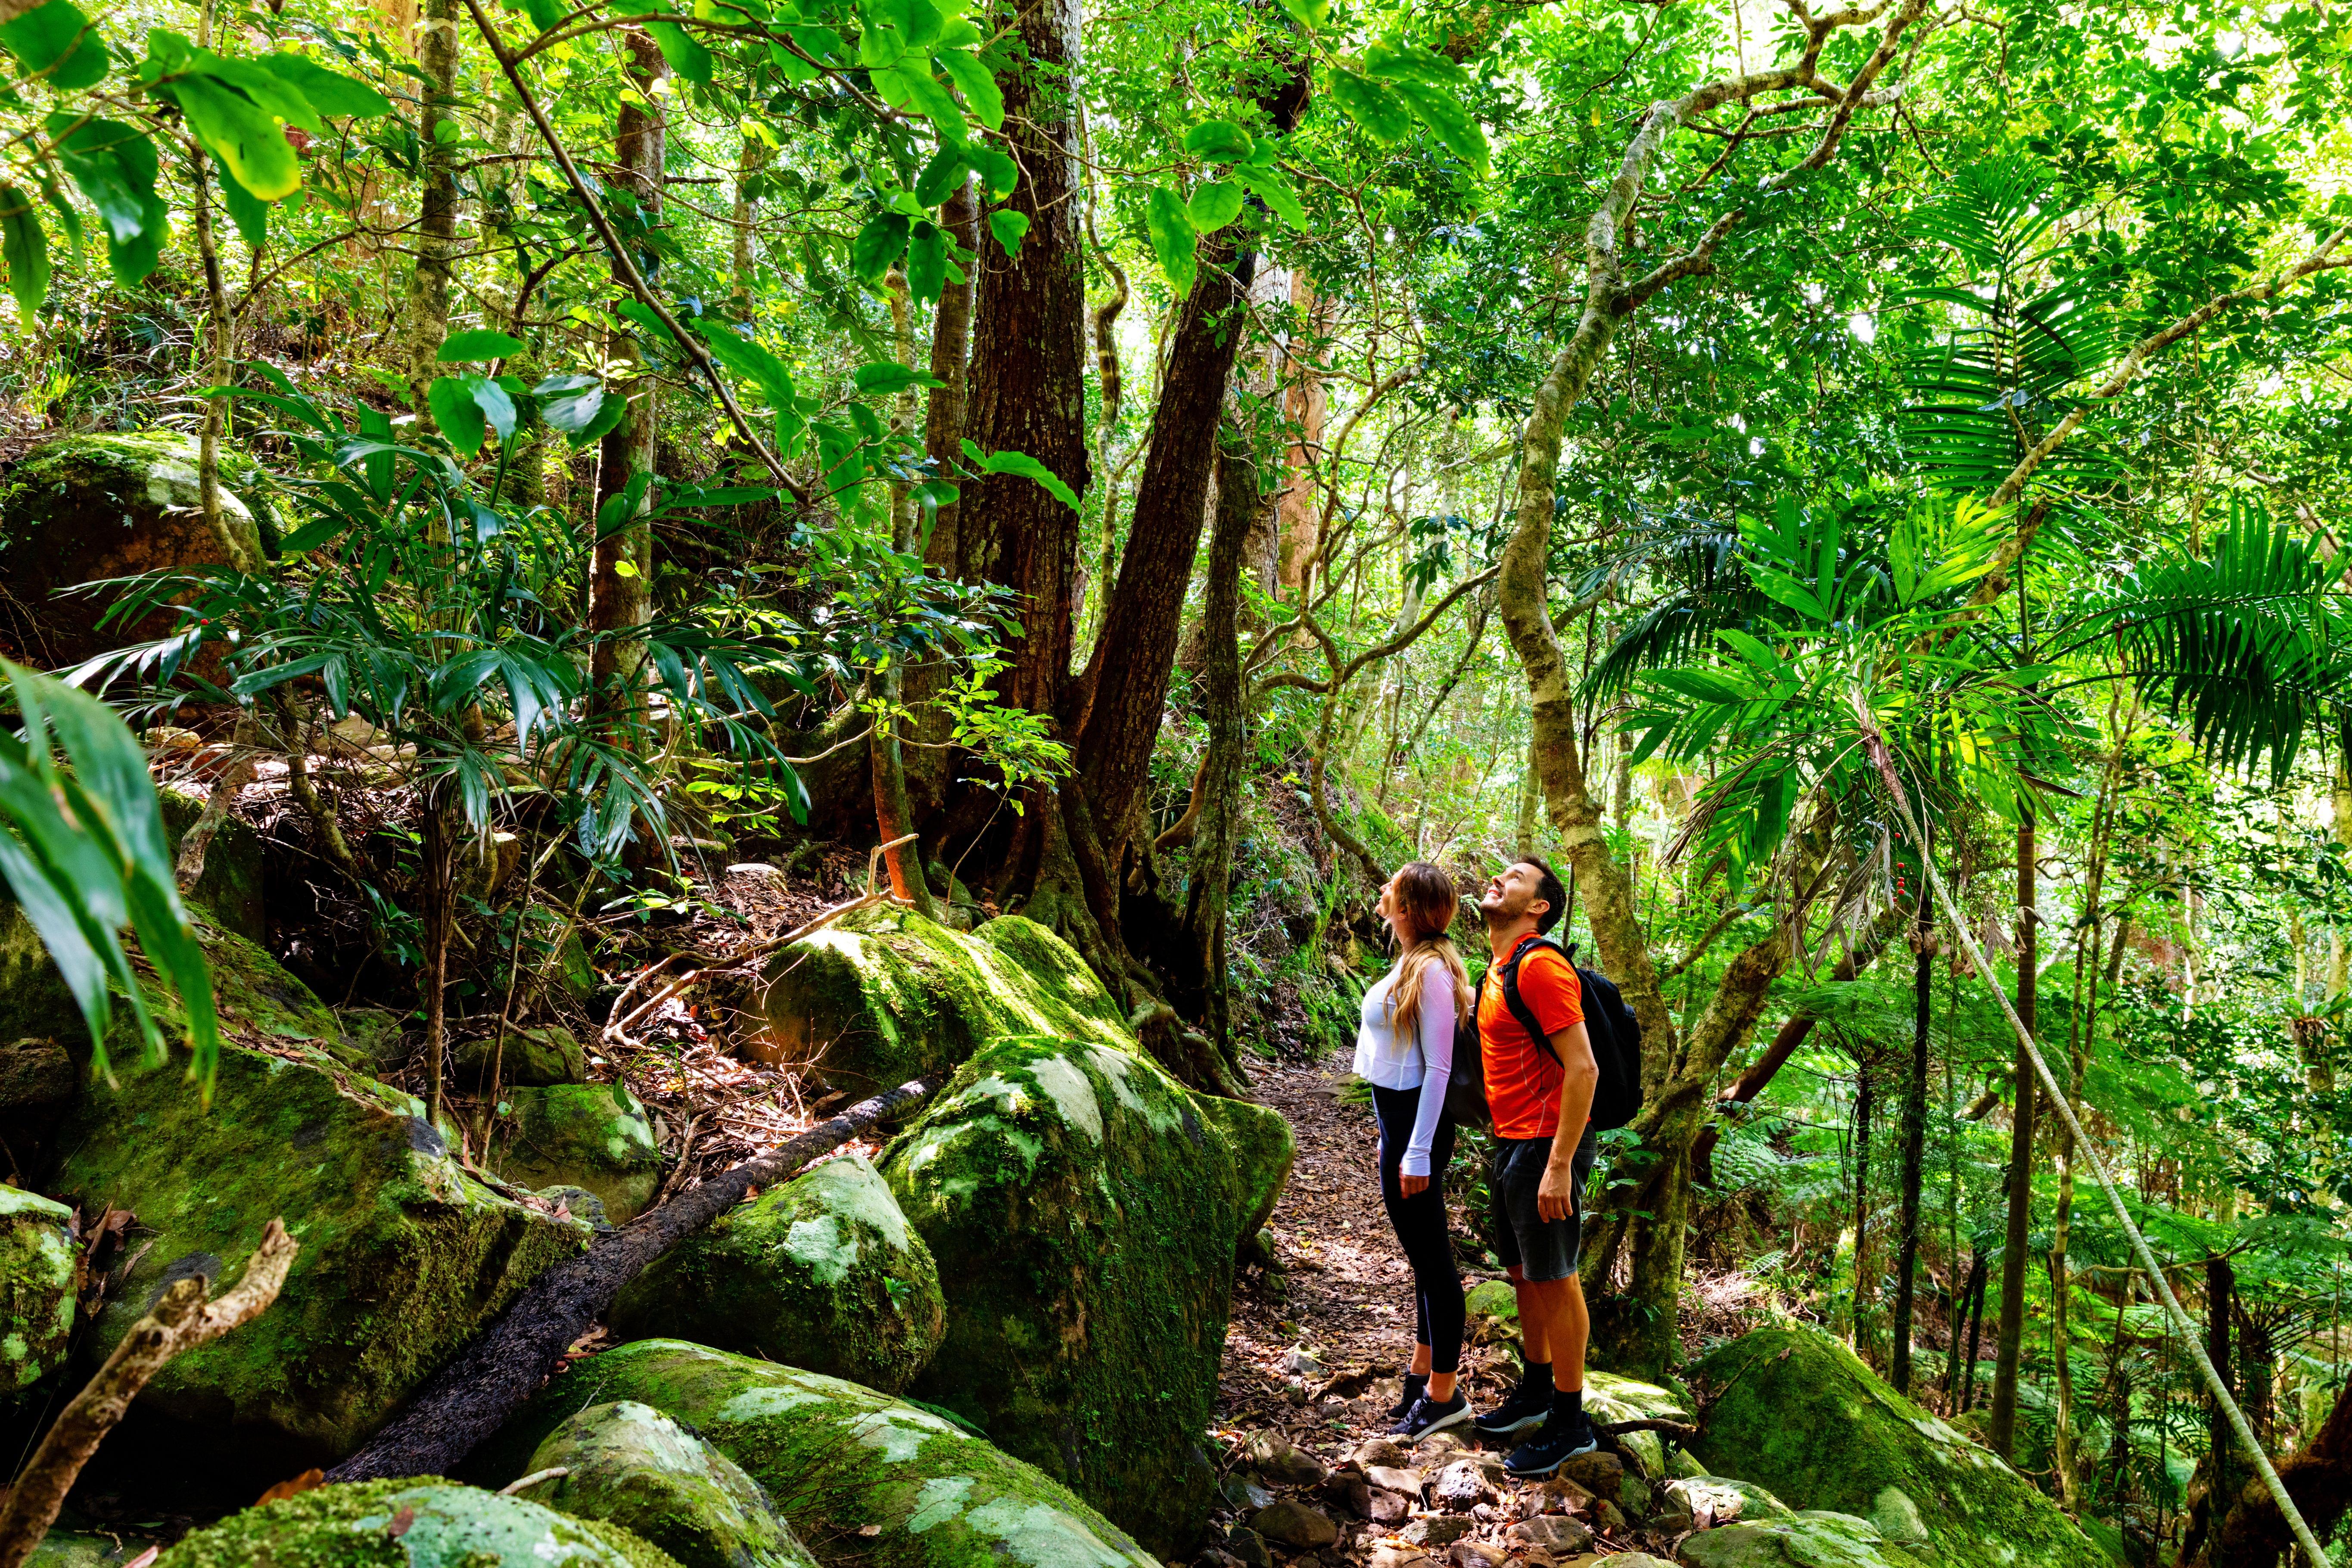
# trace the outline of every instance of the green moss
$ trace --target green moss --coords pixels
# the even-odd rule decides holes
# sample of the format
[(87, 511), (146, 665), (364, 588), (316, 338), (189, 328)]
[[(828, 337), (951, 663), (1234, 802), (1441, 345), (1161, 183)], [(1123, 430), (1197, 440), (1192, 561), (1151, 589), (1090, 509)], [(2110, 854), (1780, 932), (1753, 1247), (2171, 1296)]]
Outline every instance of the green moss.
[[(230, 815), (221, 822), (206, 847), (204, 875), (186, 894), (190, 901), (232, 932), (257, 944), (268, 941), (262, 837), (250, 825)], [(175, 856), (188, 828), (198, 819), (206, 803), (204, 796), (181, 789), (167, 787), (159, 791), (166, 834)]]
[(892, 1394), (906, 1388), (931, 1359), (944, 1331), (945, 1313), (938, 1271), (924, 1239), (908, 1225), (887, 1184), (862, 1155), (831, 1160), (736, 1208), (666, 1254), (622, 1292), (608, 1320), (622, 1338), (677, 1337), (840, 1377)]
[(1885, 1539), (1868, 1521), (1834, 1512), (1808, 1511), (1783, 1518), (1740, 1521), (1688, 1536), (1678, 1549), (1679, 1559), (1690, 1568), (1928, 1568), (1928, 1563)]
[(589, 1405), (626, 1399), (650, 1405), (694, 1429), (757, 1480), (827, 1568), (1158, 1568), (1129, 1538), (1053, 1479), (929, 1412), (852, 1384), (673, 1340), (640, 1341), (580, 1362), (552, 1381), (480, 1456), (481, 1479), (491, 1485), (521, 1475), (541, 1441), (570, 1415)]
[(175, 1068), (121, 1071), (118, 1086), (90, 1085), (61, 1128), (60, 1195), (135, 1210), (144, 1242), (98, 1321), (93, 1352), (105, 1354), (170, 1280), (198, 1272), (220, 1282), (236, 1278), (269, 1218), (281, 1215), (302, 1248), (278, 1301), (253, 1323), (175, 1358), (150, 1384), (142, 1402), (168, 1415), (258, 1428), (321, 1461), (345, 1454), (432, 1370), (542, 1269), (584, 1246), (588, 1229), (526, 1210), (473, 1180), (449, 1154), (415, 1099), (344, 1068), (320, 1051), (301, 1051), (297, 1058), (226, 1046), (209, 1110)]
[(576, 1037), (561, 1024), (510, 1029), (501, 1042), (493, 1035), (461, 1042), (455, 1054), (457, 1081), (467, 1093), (487, 1089), (495, 1058), (499, 1086), (541, 1087), (585, 1083), (587, 1077), (586, 1051)]
[(515, 1131), (498, 1152), (499, 1173), (509, 1180), (532, 1188), (552, 1184), (577, 1185), (601, 1199), (612, 1224), (623, 1225), (646, 1208), (659, 1184), (662, 1160), (645, 1108), (623, 1088), (616, 1101), (614, 1085), (561, 1084), (511, 1090)]
[(42, 1539), (26, 1560), (26, 1568), (120, 1568), (140, 1557), (152, 1543), (147, 1539), (128, 1534), (106, 1535), (53, 1529)]
[(1288, 1121), (1278, 1113), (1254, 1103), (1205, 1095), (1196, 1097), (1195, 1102), (1223, 1134), (1234, 1163), (1234, 1173), (1243, 1207), (1242, 1236), (1253, 1235), (1268, 1222), (1286, 1185), (1296, 1157), (1296, 1139)]
[(562, 1470), (516, 1493), (568, 1515), (621, 1525), (669, 1553), (687, 1568), (814, 1568), (814, 1559), (774, 1510), (761, 1486), (699, 1436), (645, 1404), (623, 1401), (589, 1407), (562, 1424), (531, 1457), (530, 1473)]
[[(674, 1559), (619, 1526), (571, 1518), (530, 1501), (429, 1479), (397, 1479), (317, 1489), (238, 1513), (175, 1544), (160, 1557), (155, 1568), (679, 1568)], [(390, 1529), (406, 1516), (397, 1537)]]
[(70, 1233), (75, 1215), (68, 1206), (16, 1187), (0, 1186), (0, 1400), (15, 1397), (65, 1363), (74, 1321), (78, 1261)]
[(1711, 1472), (1758, 1482), (1794, 1505), (1893, 1522), (1906, 1501), (1927, 1531), (1919, 1552), (1949, 1568), (2106, 1568), (2105, 1555), (2046, 1498), (1994, 1456), (1888, 1388), (1842, 1343), (1810, 1330), (1759, 1330), (1712, 1352), (1691, 1367), (1692, 1380), (1716, 1391), (1693, 1451)]
[(986, 1039), (1009, 1035), (1053, 1035), (1126, 1048), (1133, 1044), (1114, 1002), (1075, 952), (1043, 927), (1017, 917), (1001, 917), (967, 934), (913, 914), (885, 908), (863, 912), (778, 952), (765, 973), (763, 1005), (768, 1026), (762, 1049), (780, 1061), (816, 1061), (834, 1083), (858, 1094), (888, 1088), (919, 1075), (952, 1070)]
[(1172, 1553), (1188, 1545), (1209, 1503), (1214, 1476), (1200, 1444), (1213, 1415), (1237, 1243), (1265, 1202), (1271, 1147), (1288, 1144), (1287, 1128), (1267, 1109), (1194, 1095), (1150, 1060), (1102, 1044), (1018, 1037), (985, 1046), (887, 1152), (882, 1165), (908, 1216), (931, 1247), (950, 1308), (946, 1342), (914, 1391), (974, 1423), (1008, 1451), (1064, 1480), (1154, 1550)]

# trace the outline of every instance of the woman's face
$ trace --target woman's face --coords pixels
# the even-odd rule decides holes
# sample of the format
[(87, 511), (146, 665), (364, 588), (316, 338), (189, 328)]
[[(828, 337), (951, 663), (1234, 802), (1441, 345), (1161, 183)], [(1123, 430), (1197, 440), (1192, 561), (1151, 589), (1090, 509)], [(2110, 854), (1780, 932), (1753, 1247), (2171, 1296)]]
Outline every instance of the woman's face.
[(1398, 886), (1402, 873), (1392, 877), (1382, 886), (1377, 906), (1378, 911), (1384, 919), (1401, 945), (1409, 944), (1412, 938)]

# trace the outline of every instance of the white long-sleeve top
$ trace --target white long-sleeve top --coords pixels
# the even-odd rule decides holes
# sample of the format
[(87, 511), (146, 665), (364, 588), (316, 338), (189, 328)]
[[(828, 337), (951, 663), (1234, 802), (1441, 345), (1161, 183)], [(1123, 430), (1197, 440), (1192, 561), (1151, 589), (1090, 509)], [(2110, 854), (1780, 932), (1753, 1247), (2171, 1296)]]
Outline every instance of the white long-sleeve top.
[(1403, 1032), (1395, 1027), (1391, 1000), (1398, 976), (1394, 967), (1365, 993), (1353, 1070), (1376, 1087), (1392, 1089), (1419, 1088), (1422, 1091), (1410, 1140), (1401, 1158), (1400, 1173), (1428, 1177), (1433, 1135), (1443, 1110), (1453, 1061), (1455, 1019), (1455, 998), (1451, 976), (1441, 963), (1433, 965), (1424, 974), (1415, 1028)]

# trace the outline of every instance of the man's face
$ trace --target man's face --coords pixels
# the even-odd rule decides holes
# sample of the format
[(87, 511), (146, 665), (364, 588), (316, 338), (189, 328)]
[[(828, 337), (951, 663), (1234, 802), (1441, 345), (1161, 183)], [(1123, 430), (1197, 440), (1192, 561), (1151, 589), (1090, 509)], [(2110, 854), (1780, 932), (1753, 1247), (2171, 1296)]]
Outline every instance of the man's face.
[(1542, 902), (1538, 894), (1540, 874), (1535, 867), (1525, 863), (1513, 863), (1503, 868), (1488, 883), (1478, 903), (1483, 917), (1491, 923), (1506, 924), (1529, 914), (1532, 906)]

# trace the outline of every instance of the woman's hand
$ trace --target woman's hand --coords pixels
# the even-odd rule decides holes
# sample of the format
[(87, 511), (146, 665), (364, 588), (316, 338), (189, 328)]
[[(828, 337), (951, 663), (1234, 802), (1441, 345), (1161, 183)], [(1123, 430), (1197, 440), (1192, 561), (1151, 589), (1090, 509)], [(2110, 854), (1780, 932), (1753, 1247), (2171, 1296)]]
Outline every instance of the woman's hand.
[(1400, 1186), (1402, 1195), (1407, 1198), (1414, 1197), (1429, 1187), (1431, 1179), (1428, 1175), (1400, 1174)]

